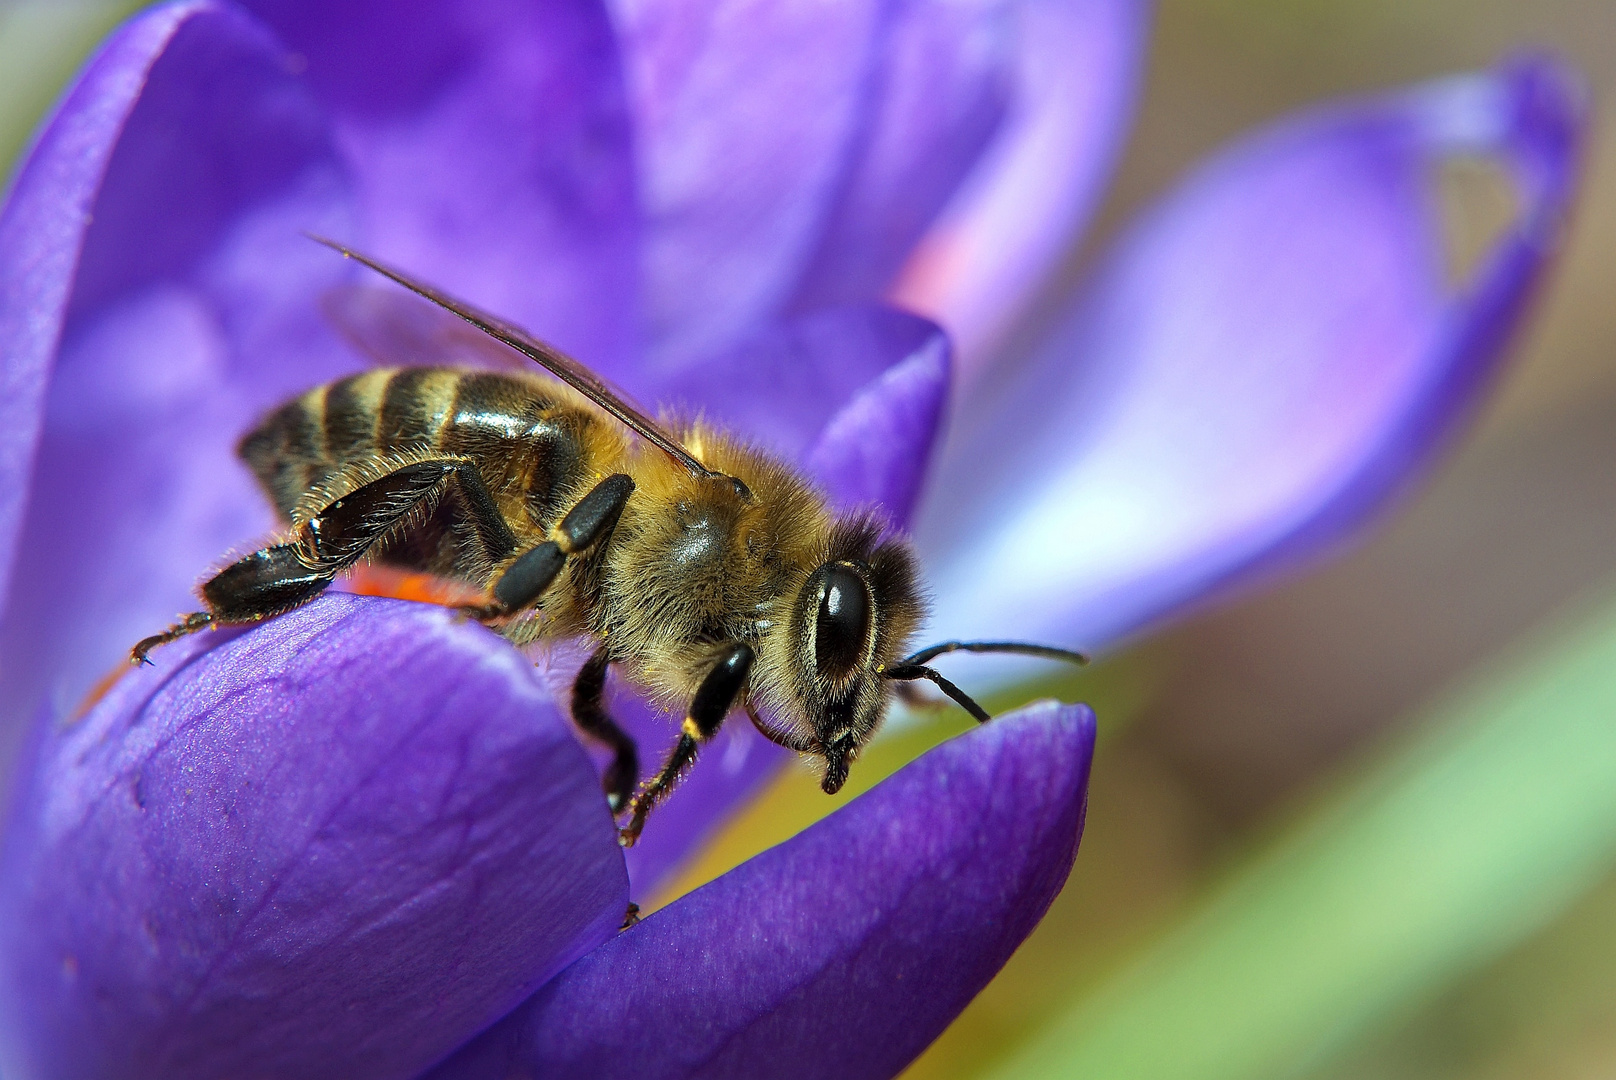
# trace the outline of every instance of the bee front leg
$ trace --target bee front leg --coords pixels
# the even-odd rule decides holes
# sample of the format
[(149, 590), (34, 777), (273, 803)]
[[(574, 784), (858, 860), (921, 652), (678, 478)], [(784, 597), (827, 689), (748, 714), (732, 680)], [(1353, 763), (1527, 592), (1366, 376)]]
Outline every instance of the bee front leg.
[(693, 762), (699, 747), (715, 735), (745, 685), (755, 656), (753, 649), (745, 643), (735, 643), (725, 649), (699, 685), (681, 727), (681, 735), (660, 771), (642, 786), (629, 803), (629, 822), (619, 830), (619, 843), (630, 848), (637, 841), (649, 813)]

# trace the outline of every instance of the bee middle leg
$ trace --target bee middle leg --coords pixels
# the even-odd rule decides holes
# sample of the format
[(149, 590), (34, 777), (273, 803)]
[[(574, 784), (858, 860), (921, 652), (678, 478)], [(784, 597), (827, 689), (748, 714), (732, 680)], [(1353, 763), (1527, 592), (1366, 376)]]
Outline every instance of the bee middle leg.
[(607, 713), (602, 700), (610, 661), (608, 650), (602, 647), (589, 658), (580, 670), (573, 686), (571, 708), (574, 721), (585, 733), (608, 746), (614, 753), (614, 759), (603, 775), (602, 782), (611, 811), (616, 814), (627, 804), (639, 779), (639, 763), (636, 743)]
[(674, 785), (695, 759), (698, 749), (717, 733), (725, 717), (734, 705), (748, 677), (755, 655), (753, 649), (745, 643), (734, 643), (723, 650), (698, 687), (682, 724), (680, 737), (657, 774), (642, 785), (629, 802), (630, 819), (619, 831), (619, 843), (630, 848), (637, 841), (648, 815)]
[(450, 485), (457, 485), (474, 528), (492, 557), (503, 558), (516, 543), (474, 465), (462, 458), (431, 458), (408, 463), (343, 495), (304, 522), (289, 541), (261, 549), (224, 568), (203, 584), (200, 592), (208, 610), (191, 614), (163, 632), (140, 641), (131, 651), (132, 663), (149, 663), (148, 653), (158, 646), (211, 626), (251, 624), (289, 611), (314, 599), (341, 573), (360, 561), (374, 545), (392, 533), (424, 506), (441, 497)]
[[(517, 555), (495, 573), (489, 585), (490, 603), (461, 609), (467, 614), (485, 621), (497, 621), (516, 615), (536, 605), (554, 582), (569, 559), (588, 553), (612, 531), (636, 485), (628, 474), (612, 474), (595, 485), (568, 512), (554, 530), (553, 537)], [(601, 779), (613, 814), (625, 807), (640, 777), (637, 744), (607, 713), (602, 700), (611, 656), (603, 646), (586, 661), (573, 683), (571, 713), (580, 730), (610, 747), (615, 757)]]
[(484, 620), (496, 620), (515, 615), (535, 605), (559, 575), (569, 558), (587, 553), (598, 542), (611, 532), (635, 487), (633, 479), (625, 474), (613, 474), (598, 483), (578, 501), (557, 526), (551, 539), (518, 554), (496, 572), (490, 583), (490, 603), (462, 609), (469, 615)]

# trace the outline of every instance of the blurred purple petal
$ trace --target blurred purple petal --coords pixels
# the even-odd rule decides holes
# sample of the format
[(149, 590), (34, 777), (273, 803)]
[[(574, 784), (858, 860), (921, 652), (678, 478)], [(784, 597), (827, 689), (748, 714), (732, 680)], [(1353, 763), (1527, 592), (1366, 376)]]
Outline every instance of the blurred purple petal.
[[(1398, 94), (1307, 113), (1234, 146), (1203, 167), (1123, 238), (1080, 307), (1027, 373), (951, 455), (924, 525), (937, 592), (936, 634), (1028, 637), (1091, 646), (1103, 644), (1257, 566), (1309, 555), (1358, 525), (1407, 479), (1465, 416), (1498, 360), (1558, 240), (1575, 169), (1581, 124), (1579, 99), (1563, 68), (1531, 60), (1488, 74), (1451, 78)], [(1459, 154), (1500, 157), (1519, 185), (1525, 209), (1470, 281), (1455, 292), (1445, 287), (1432, 178), (1438, 161)]]
[(909, 259), (891, 295), (895, 302), (936, 319), (949, 330), (958, 350), (962, 385), (973, 385), (1015, 321), (1025, 313), (1090, 216), (1110, 175), (1131, 121), (1143, 71), (1149, 6), (1146, 0), (1022, 0), (1014, 6), (1015, 71), (1010, 112), (973, 173)]
[[(260, 409), (357, 364), (320, 317), (314, 299), (347, 272), (340, 260), (300, 236), (300, 229), (340, 230), (347, 219), (345, 188), (318, 109), (284, 67), (284, 52), (264, 29), (233, 7), (199, 6), (172, 10), (188, 14), (151, 67), (118, 139), (88, 216), (72, 219), (84, 242), (54, 369), (16, 562), (16, 582), (0, 633), (7, 656), (0, 696), (11, 723), (32, 717), (44, 691), (56, 716), (65, 715), (99, 674), (121, 662), (129, 643), (195, 605), (189, 587), (221, 553), (270, 527), (273, 517), (233, 453), (234, 442)], [(77, 109), (100, 108), (75, 94), (57, 124), (69, 124)], [(55, 224), (50, 243), (72, 247)]]
[(779, 0), (766, 4), (695, 0), (668, 3), (621, 0), (612, 6), (622, 40), (636, 130), (640, 198), (645, 229), (643, 263), (650, 336), (662, 356), (678, 360), (723, 350), (766, 322), (788, 300), (839, 196), (852, 151), (872, 109), (870, 84), (878, 69), (884, 5), (875, 0), (826, 5), (808, 0)]
[(791, 305), (799, 310), (870, 300), (889, 287), (911, 250), (978, 159), (1003, 119), (1014, 77), (1016, 38), (1012, 5), (995, 0), (940, 4), (924, 0), (890, 4), (876, 49), (882, 61), (872, 78), (870, 111), (851, 151), (842, 188)]
[(938, 436), (949, 387), (951, 350), (946, 335), (935, 329), (924, 345), (855, 396), (831, 420), (807, 456), (805, 466), (841, 508), (876, 506), (899, 528), (906, 526), (916, 506)]
[(435, 1080), (631, 1076), (645, 1080), (693, 1077), (892, 1077), (914, 1058), (991, 978), (1036, 924), (1068, 875), (1080, 835), (1095, 731), (1088, 708), (1044, 703), (995, 720), (932, 751), (834, 815), (669, 906), (591, 953), (430, 1076)]
[[(1442, 346), (1453, 359), (1447, 369), (1439, 372), (1407, 413), (1396, 418), (1382, 443), (1320, 511), (1264, 559), (1274, 562), (1303, 561), (1352, 530), (1409, 481), (1470, 416), (1519, 330), (1561, 246), (1569, 212), (1575, 199), (1586, 113), (1584, 88), (1574, 72), (1548, 57), (1521, 58), (1501, 71), (1492, 93), (1508, 97), (1492, 107), (1509, 115), (1505, 163), (1525, 204), (1512, 231), (1501, 237), (1476, 275), (1468, 297), (1450, 313)], [(1497, 134), (1480, 151), (1497, 150)]]
[(0, 899), (7, 1056), (19, 1076), (175, 1079), (234, 1075), (361, 1078), (413, 1077), (616, 930), (627, 900), (626, 880), (612, 824), (588, 761), (527, 664), (494, 635), (434, 607), (335, 595), (244, 635), (212, 635), (157, 653), (158, 668), (128, 677), (79, 725), (50, 731), (7, 837)]
[(0, 216), (0, 394), (0, 605), (4, 602), (42, 415), (43, 397), (53, 355), (61, 333), (88, 216), (114, 146), (150, 68), (182, 25), (212, 5), (192, 3), (162, 6), (128, 22), (112, 36), (88, 66), (41, 135), (11, 186)]
[(385, 0), (334, 5), (316, 0), (254, 0), (250, 4), (306, 62), (308, 80), (334, 117), (338, 141), (355, 181), (362, 211), (362, 235), (343, 237), (552, 341), (606, 374), (621, 378), (631, 373), (636, 339), (637, 233), (630, 122), (612, 29), (599, 0), (562, 0), (533, 4), (488, 0), (440, 0), (412, 5), (407, 15)]
[[(774, 323), (727, 352), (670, 369), (659, 379), (655, 400), (679, 412), (704, 416), (786, 459), (801, 462), (811, 450), (832, 418), (890, 369), (911, 357), (947, 348), (940, 330), (930, 321), (879, 304), (831, 308)], [(929, 450), (929, 446), (910, 442), (894, 449), (898, 454)]]

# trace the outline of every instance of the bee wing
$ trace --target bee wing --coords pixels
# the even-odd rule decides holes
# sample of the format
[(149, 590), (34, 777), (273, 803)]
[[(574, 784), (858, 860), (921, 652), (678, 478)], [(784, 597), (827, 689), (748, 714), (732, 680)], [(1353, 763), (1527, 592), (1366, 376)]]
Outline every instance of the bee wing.
[(405, 291), (377, 285), (349, 283), (328, 290), (321, 298), (321, 308), (327, 318), (349, 342), (379, 364), (409, 366), (448, 363), (505, 371), (529, 372), (529, 359), (443, 310)]
[[(714, 475), (671, 435), (580, 363), (525, 331), (412, 278), (400, 271), (334, 241), (310, 234), (311, 238), (364, 265), (462, 320), (486, 335), (485, 341), (498, 342), (536, 362), (636, 433), (680, 463), (694, 476)], [(370, 346), (361, 340), (361, 347), (371, 352)]]

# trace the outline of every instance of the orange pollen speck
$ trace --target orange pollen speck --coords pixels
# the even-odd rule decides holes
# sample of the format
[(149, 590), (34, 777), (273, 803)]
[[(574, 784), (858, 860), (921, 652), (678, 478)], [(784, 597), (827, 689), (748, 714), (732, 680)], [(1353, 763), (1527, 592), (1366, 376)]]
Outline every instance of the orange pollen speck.
[(423, 573), (404, 571), (379, 565), (363, 564), (348, 574), (344, 584), (348, 591), (360, 595), (375, 596), (414, 601), (453, 607), (478, 604), (486, 599), (481, 593), (466, 584)]

